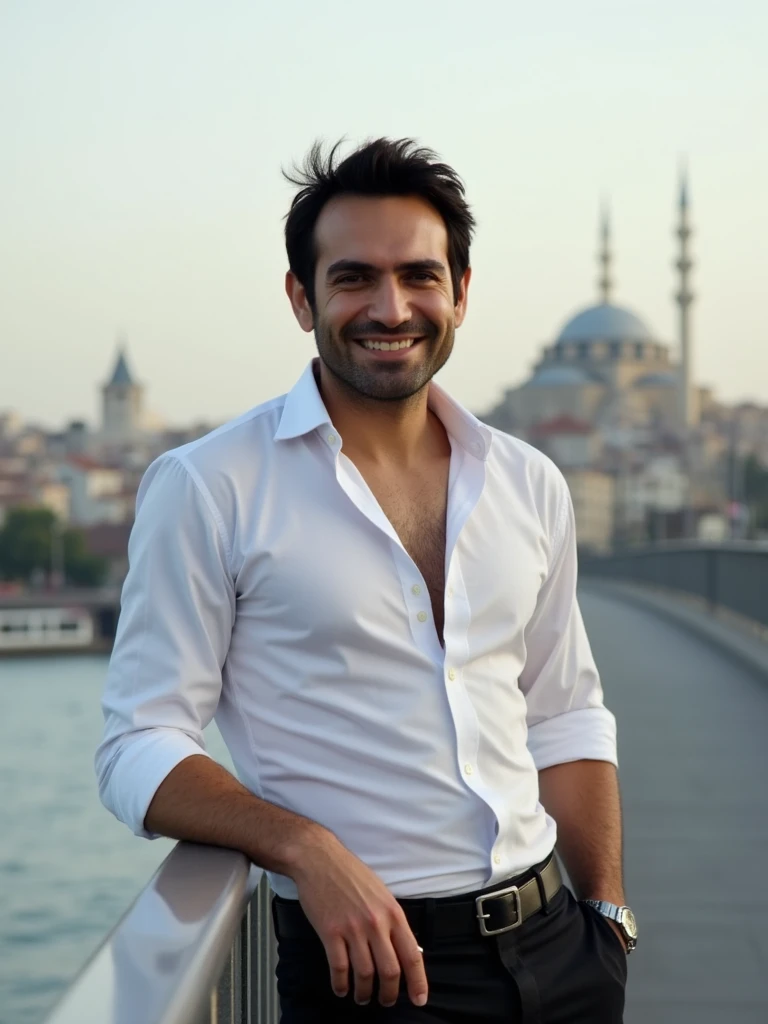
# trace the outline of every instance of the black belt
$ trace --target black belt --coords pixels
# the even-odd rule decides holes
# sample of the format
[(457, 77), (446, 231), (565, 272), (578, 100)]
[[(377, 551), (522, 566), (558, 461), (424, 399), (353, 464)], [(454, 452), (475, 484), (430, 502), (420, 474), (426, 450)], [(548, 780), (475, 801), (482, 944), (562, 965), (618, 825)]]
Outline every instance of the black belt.
[[(543, 864), (500, 885), (456, 897), (406, 899), (398, 900), (417, 939), (426, 927), (433, 936), (446, 940), (457, 940), (475, 937), (479, 934), (486, 936), (499, 935), (516, 929), (550, 902), (562, 886), (562, 879), (555, 856), (551, 856)], [(275, 897), (273, 905), (277, 935), (288, 938), (304, 936), (311, 927), (298, 901)]]

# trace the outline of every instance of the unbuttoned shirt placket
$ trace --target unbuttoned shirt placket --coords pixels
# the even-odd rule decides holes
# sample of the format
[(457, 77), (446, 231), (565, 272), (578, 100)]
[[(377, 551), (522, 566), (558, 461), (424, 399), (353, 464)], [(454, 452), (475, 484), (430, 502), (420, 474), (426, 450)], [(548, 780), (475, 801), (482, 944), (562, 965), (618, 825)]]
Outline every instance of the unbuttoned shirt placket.
[[(457, 774), (465, 786), (491, 809), (495, 818), (497, 835), (500, 809), (495, 804), (495, 795), (484, 783), (480, 766), (480, 728), (468, 685), (467, 673), (470, 660), (469, 637), (471, 610), (461, 569), (460, 538), (462, 530), (481, 497), (485, 482), (485, 448), (478, 442), (470, 442), (468, 451), (450, 435), (451, 454), (446, 523), (446, 559), (443, 646), (438, 639), (428, 590), (424, 578), (356, 466), (341, 452), (342, 440), (336, 431), (326, 428), (326, 442), (334, 454), (337, 482), (362, 514), (389, 538), (414, 641), (435, 667), (435, 677), (443, 687), (450, 710), (455, 732), (455, 759)], [(492, 850), (489, 877), (501, 858)]]
[[(451, 474), (446, 532), (446, 575), (443, 677), (456, 735), (457, 765), (466, 786), (491, 809), (495, 820), (495, 832), (498, 837), (501, 808), (497, 805), (499, 795), (486, 785), (482, 772), (480, 726), (472, 699), (471, 658), (469, 643), (472, 610), (462, 572), (460, 540), (462, 529), (481, 498), (485, 484), (485, 448), (478, 442), (470, 442), (467, 450), (451, 438), (452, 449)], [(491, 862), (488, 866), (489, 880), (502, 861), (495, 848), (491, 852)]]

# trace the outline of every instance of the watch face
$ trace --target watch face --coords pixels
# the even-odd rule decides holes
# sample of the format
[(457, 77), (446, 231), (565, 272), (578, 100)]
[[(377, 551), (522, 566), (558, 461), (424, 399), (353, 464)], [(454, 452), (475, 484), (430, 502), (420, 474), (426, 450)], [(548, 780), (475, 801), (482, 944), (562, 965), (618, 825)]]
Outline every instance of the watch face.
[(626, 906), (622, 911), (620, 923), (630, 939), (637, 939), (637, 924), (633, 912)]

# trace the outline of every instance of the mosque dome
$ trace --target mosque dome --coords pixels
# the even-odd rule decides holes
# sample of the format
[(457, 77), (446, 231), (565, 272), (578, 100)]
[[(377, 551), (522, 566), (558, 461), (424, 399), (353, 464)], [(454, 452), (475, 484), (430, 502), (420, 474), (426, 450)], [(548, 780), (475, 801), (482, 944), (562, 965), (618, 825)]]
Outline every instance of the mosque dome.
[(641, 342), (652, 341), (652, 335), (648, 328), (639, 317), (627, 309), (606, 302), (585, 309), (570, 319), (565, 325), (558, 336), (557, 344), (561, 344), (599, 340)]
[(594, 379), (585, 371), (577, 367), (562, 365), (543, 366), (527, 383), (526, 387), (549, 387), (582, 386), (588, 384), (595, 383)]

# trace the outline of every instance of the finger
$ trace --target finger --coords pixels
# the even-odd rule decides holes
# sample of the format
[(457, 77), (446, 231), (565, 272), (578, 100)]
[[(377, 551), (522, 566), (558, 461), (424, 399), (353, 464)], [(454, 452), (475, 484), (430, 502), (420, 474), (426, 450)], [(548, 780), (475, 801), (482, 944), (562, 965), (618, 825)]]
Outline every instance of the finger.
[(349, 957), (354, 975), (354, 996), (356, 1003), (364, 1005), (370, 1002), (372, 994), (375, 971), (374, 963), (366, 937), (361, 934), (354, 937), (348, 937), (349, 947)]
[(381, 1005), (387, 1007), (394, 1005), (398, 997), (402, 972), (400, 963), (389, 933), (378, 932), (371, 936), (371, 947), (375, 963), (375, 968), (379, 981), (379, 990), (378, 999)]
[(337, 936), (324, 941), (325, 948), (330, 970), (332, 989), (337, 996), (342, 998), (346, 996), (349, 990), (349, 958), (346, 944), (341, 936)]
[(406, 985), (410, 999), (417, 1006), (425, 1006), (428, 996), (428, 983), (424, 966), (423, 953), (407, 923), (404, 922), (392, 932), (392, 943), (405, 976)]

